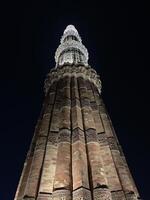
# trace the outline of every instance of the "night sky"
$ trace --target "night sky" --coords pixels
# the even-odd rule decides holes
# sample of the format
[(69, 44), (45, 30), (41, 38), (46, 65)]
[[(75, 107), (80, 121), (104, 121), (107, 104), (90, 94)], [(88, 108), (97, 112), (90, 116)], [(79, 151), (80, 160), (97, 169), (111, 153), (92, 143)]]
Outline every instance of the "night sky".
[(149, 148), (150, 144), (149, 119), (148, 107), (149, 79), (147, 68), (149, 67), (149, 62), (148, 58), (149, 54), (149, 11), (148, 6), (142, 1), (93, 1), (55, 1), (48, 1), (5, 1), (2, 6), (1, 29), (1, 45), (2, 53), (0, 71), (0, 96), (0, 132), (1, 136), (0, 153), (1, 162), (0, 167), (0, 200), (13, 200), (24, 162), (41, 108), (44, 96), (43, 89), (44, 78), (51, 68), (55, 66), (54, 55), (56, 49), (59, 44), (60, 38), (65, 28), (69, 24), (74, 24), (82, 38), (84, 44), (87, 48), (89, 52), (89, 63), (100, 75), (102, 82), (102, 95), (106, 106), (123, 149), (133, 176), (142, 198), (145, 200), (149, 200), (150, 170)]

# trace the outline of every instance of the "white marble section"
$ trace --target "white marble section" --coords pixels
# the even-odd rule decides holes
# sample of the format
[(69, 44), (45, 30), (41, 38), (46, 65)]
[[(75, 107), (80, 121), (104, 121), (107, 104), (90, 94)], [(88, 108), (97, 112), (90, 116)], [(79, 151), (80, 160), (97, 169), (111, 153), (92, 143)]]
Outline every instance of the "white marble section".
[(55, 55), (56, 67), (59, 66), (61, 66), (68, 63), (71, 64), (82, 64), (86, 66), (88, 65), (88, 52), (86, 48), (82, 43), (82, 42), (81, 38), (76, 29), (73, 25), (68, 25), (64, 31), (62, 38), (61, 36), (60, 44), (57, 49)]

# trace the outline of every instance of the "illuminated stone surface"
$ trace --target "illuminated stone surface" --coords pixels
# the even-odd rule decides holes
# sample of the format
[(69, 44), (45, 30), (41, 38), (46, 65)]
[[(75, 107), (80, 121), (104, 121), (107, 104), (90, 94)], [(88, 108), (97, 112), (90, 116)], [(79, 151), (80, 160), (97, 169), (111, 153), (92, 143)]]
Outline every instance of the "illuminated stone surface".
[(16, 194), (15, 200), (105, 200), (134, 200), (138, 199), (138, 193), (117, 138), (110, 119), (101, 97), (101, 81), (95, 70), (88, 65), (88, 53), (86, 49), (83, 45), (80, 37), (77, 31), (73, 25), (68, 25), (61, 39), (61, 43), (56, 52), (55, 58), (56, 60), (56, 67), (50, 70), (45, 81), (44, 89), (45, 91), (45, 98), (41, 114), (37, 124), (33, 138), (24, 166)]
[(81, 38), (78, 33), (78, 32), (74, 26), (72, 25), (68, 25), (65, 30), (63, 35), (61, 39), (61, 43), (57, 49), (55, 55), (56, 67), (65, 64), (76, 64), (81, 63), (85, 65), (88, 65), (88, 52), (84, 45), (82, 43)]

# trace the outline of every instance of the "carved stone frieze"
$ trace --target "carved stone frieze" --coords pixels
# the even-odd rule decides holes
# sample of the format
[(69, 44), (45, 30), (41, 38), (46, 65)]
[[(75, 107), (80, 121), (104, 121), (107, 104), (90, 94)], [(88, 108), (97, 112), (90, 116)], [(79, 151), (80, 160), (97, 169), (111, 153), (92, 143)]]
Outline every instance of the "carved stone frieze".
[(95, 200), (112, 200), (111, 193), (108, 188), (98, 188), (94, 189), (93, 193), (94, 199)]
[(75, 98), (76, 99), (72, 99), (71, 103), (72, 107), (76, 106), (80, 107), (80, 103), (79, 99)]
[(90, 82), (87, 80), (85, 82), (87, 90), (88, 90), (92, 91), (92, 87)]
[(59, 132), (58, 140), (59, 144), (61, 142), (70, 142), (71, 138), (71, 131), (68, 129), (61, 129)]
[(90, 103), (92, 110), (95, 110), (93, 111), (98, 110), (98, 107), (95, 101), (91, 101)]
[(54, 131), (50, 131), (48, 138), (48, 144), (52, 145), (57, 146), (58, 136), (58, 132)]
[(50, 86), (54, 83), (53, 82), (57, 81), (63, 77), (69, 76), (72, 77), (72, 76), (81, 77), (85, 79), (85, 80), (89, 80), (96, 86), (100, 93), (101, 93), (101, 82), (99, 78), (99, 76), (94, 69), (93, 69), (89, 66), (85, 67), (87, 66), (80, 65), (78, 66), (72, 65), (64, 65), (64, 66), (56, 68), (51, 69), (51, 70), (47, 76), (45, 83), (44, 88), (46, 95), (49, 90)]
[(111, 192), (112, 198), (112, 200), (125, 200), (126, 199), (125, 196), (124, 192), (121, 190), (117, 190), (119, 191), (113, 191)]
[(64, 98), (62, 102), (62, 107), (66, 106), (70, 106), (71, 104), (71, 100), (68, 98)]
[(89, 142), (98, 142), (97, 137), (96, 130), (91, 128), (85, 131), (86, 135), (87, 144)]
[(46, 137), (39, 136), (37, 139), (36, 146), (36, 151), (39, 150), (44, 150), (45, 148), (46, 141)]
[(118, 147), (116, 139), (113, 137), (108, 137), (108, 141), (110, 148), (110, 149), (114, 150), (118, 150)]
[(53, 200), (71, 200), (71, 192), (68, 190), (57, 190), (53, 192)]
[(85, 98), (81, 98), (81, 106), (83, 107), (90, 106), (90, 102), (88, 98), (86, 96)]
[(91, 191), (87, 190), (89, 189), (84, 188), (80, 188), (74, 191), (73, 192), (73, 200), (91, 200)]
[(72, 132), (72, 143), (77, 142), (75, 141), (80, 141), (84, 142), (84, 132), (79, 128), (75, 128)]
[(105, 133), (100, 133), (96, 135), (98, 136), (97, 137), (99, 142), (101, 146), (105, 146), (108, 145), (107, 137)]

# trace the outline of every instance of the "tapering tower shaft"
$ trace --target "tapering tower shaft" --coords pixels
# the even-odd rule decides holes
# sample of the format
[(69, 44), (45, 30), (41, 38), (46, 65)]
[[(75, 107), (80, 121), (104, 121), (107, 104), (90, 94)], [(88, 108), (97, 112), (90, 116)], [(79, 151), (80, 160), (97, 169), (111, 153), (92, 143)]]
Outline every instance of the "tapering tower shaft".
[(77, 31), (73, 25), (69, 25), (65, 30), (55, 56), (56, 62), (56, 67), (51, 69), (45, 81), (45, 98), (40, 117), (37, 124), (29, 152), (26, 159), (16, 194), (15, 200), (135, 200), (139, 199), (138, 193), (117, 138), (110, 119), (101, 97), (101, 82), (95, 70), (88, 65), (88, 54), (87, 50), (83, 45), (80, 37)]

